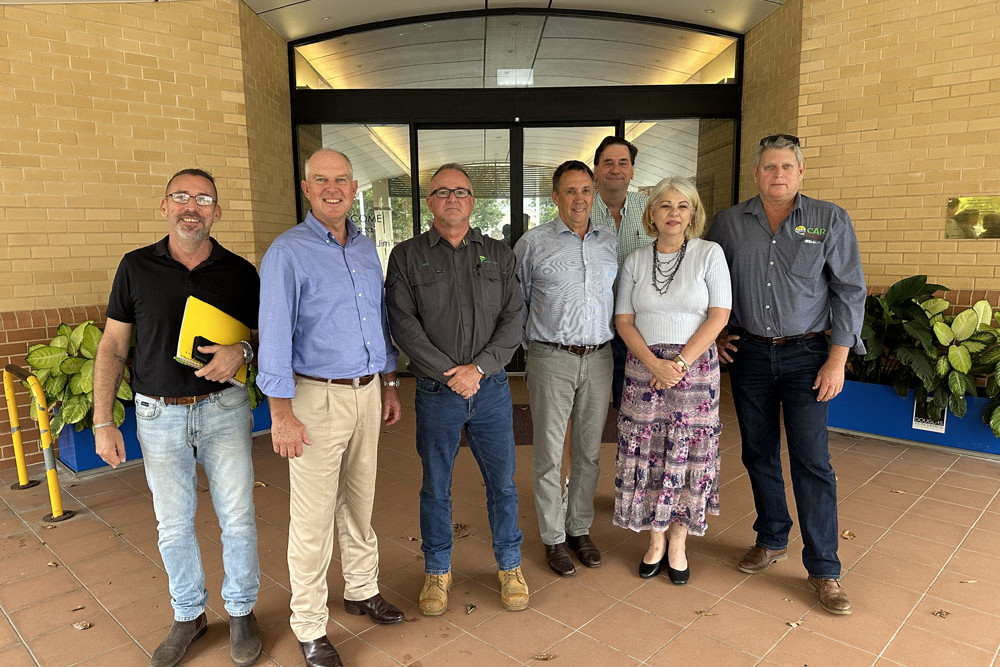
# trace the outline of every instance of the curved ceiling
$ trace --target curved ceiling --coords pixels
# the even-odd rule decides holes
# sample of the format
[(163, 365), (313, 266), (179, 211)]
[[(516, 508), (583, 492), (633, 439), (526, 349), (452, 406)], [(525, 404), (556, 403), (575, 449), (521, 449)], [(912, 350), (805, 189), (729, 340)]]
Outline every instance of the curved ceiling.
[(367, 24), (412, 16), (490, 9), (523, 8), (611, 12), (666, 19), (743, 35), (786, 1), (784, 0), (691, 0), (666, 2), (662, 0), (424, 0), (416, 4), (410, 0), (380, 0), (372, 2), (351, 2), (347, 0), (244, 0), (262, 19), (289, 41), (296, 41), (329, 32)]

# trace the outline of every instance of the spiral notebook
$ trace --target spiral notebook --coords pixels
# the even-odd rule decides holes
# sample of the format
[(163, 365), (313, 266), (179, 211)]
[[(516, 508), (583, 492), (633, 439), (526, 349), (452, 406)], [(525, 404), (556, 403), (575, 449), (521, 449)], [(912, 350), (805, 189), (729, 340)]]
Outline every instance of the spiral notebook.
[[(178, 362), (194, 368), (201, 368), (206, 364), (194, 358), (194, 342), (196, 337), (202, 337), (220, 345), (231, 345), (250, 338), (250, 329), (240, 321), (216, 307), (193, 296), (189, 296), (186, 303), (174, 359)], [(245, 386), (248, 368), (247, 364), (242, 364), (233, 377), (228, 382), (237, 386)]]

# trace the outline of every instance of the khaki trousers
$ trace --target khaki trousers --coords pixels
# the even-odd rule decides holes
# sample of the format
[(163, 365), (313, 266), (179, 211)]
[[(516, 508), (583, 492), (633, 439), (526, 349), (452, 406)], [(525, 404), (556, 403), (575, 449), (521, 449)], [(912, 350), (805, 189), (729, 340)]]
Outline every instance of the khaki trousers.
[(381, 424), (381, 382), (378, 375), (372, 382), (356, 389), (350, 386), (333, 384), (296, 377), (296, 397), (292, 401), (293, 414), (304, 424), (311, 445), (304, 445), (303, 456), (289, 460), (290, 492), (290, 518), (287, 556), (291, 589), (291, 628), (299, 641), (312, 641), (325, 635), (329, 615), (327, 573), (332, 554), (335, 524), (339, 536), (345, 600), (365, 600), (378, 593), (378, 561), (377, 538), (370, 524), (375, 488), (378, 438)]

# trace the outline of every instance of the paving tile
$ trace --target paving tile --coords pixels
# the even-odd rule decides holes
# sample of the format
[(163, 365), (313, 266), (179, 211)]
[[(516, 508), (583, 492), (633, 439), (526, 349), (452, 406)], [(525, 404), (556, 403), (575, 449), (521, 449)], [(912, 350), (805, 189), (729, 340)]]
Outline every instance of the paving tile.
[(472, 628), (468, 632), (487, 644), (500, 649), (505, 653), (522, 662), (528, 662), (535, 656), (544, 653), (548, 648), (561, 641), (573, 633), (573, 629), (531, 608), (522, 612), (496, 614), (484, 622)]
[(944, 501), (967, 507), (982, 509), (986, 508), (994, 498), (995, 491), (984, 492), (937, 482), (927, 490), (926, 497)]
[[(638, 661), (617, 650), (578, 632), (571, 635), (557, 644), (547, 649), (545, 653), (552, 654), (555, 664), (582, 665), (613, 665), (617, 667), (630, 667), (640, 665)], [(540, 665), (545, 663), (537, 661), (530, 661), (529, 665)]]
[(531, 608), (575, 629), (589, 622), (614, 605), (617, 600), (588, 586), (581, 586), (572, 581), (570, 577), (555, 582), (531, 596)]
[(581, 628), (580, 632), (596, 640), (638, 660), (643, 661), (659, 650), (671, 639), (683, 630), (681, 626), (627, 603), (619, 603)]
[(922, 498), (911, 508), (910, 513), (935, 518), (964, 526), (972, 526), (978, 520), (982, 513), (981, 509), (969, 507), (932, 498)]
[(722, 600), (712, 608), (709, 614), (701, 615), (691, 627), (699, 633), (713, 638), (732, 647), (759, 657), (764, 656), (786, 633), (790, 629), (786, 622), (727, 600)]
[[(971, 550), (980, 552), (1000, 558), (1000, 532), (995, 532), (991, 530), (984, 530), (977, 527), (972, 529), (968, 536), (962, 544), (962, 547)], [(1000, 528), (1000, 521), (996, 521), (994, 527)]]
[(990, 614), (1000, 617), (1000, 584), (980, 579), (971, 579), (967, 576), (954, 570), (950, 566), (941, 573), (938, 579), (929, 590), (928, 594)]
[(919, 600), (921, 594), (852, 573), (842, 579), (844, 589), (852, 601), (853, 613), (849, 615), (833, 615), (821, 609), (818, 604), (804, 617), (804, 627), (828, 637), (871, 653), (878, 654), (889, 642)]
[(806, 623), (793, 629), (784, 636), (765, 658), (766, 665), (781, 665), (789, 667), (802, 667), (802, 665), (835, 665), (839, 667), (869, 667), (878, 656), (847, 644), (831, 639), (809, 629)]
[[(148, 667), (151, 658), (137, 644), (129, 643), (97, 655), (87, 660), (77, 663), (76, 667)], [(263, 664), (259, 660), (257, 665)]]
[(0, 649), (4, 649), (12, 646), (21, 644), (21, 640), (5, 614), (0, 613)]
[(963, 456), (950, 467), (949, 473), (954, 472), (984, 477), (994, 483), (1000, 479), (1000, 461), (973, 456)]
[(955, 524), (951, 522), (911, 513), (907, 513), (893, 525), (893, 530), (920, 537), (952, 546), (957, 546), (964, 540), (969, 531), (969, 527)]
[(773, 568), (764, 574), (748, 576), (747, 580), (726, 595), (725, 599), (784, 621), (789, 622), (800, 620), (816, 603), (816, 594), (808, 588), (804, 573), (800, 576), (788, 574), (778, 568)]
[[(994, 615), (985, 613), (939, 598), (927, 595), (919, 604), (907, 621), (907, 625), (911, 626), (989, 651), (996, 651), (1000, 644), (1000, 620)], [(943, 610), (946, 614), (935, 613)]]
[(136, 638), (158, 631), (165, 635), (173, 621), (173, 610), (171, 605), (169, 592), (165, 589), (152, 595), (118, 607), (112, 612), (115, 618), (129, 634)]
[(113, 619), (104, 612), (90, 612), (86, 610), (77, 614), (88, 614), (74, 620), (87, 620), (93, 625), (85, 630), (78, 630), (68, 621), (47, 634), (29, 640), (29, 644), (40, 664), (55, 667), (72, 664), (109, 651), (114, 648), (131, 643), (131, 639)]
[(883, 472), (922, 479), (933, 482), (940, 478), (947, 466), (934, 463), (928, 463), (906, 459), (905, 454), (889, 463), (884, 467)]
[(940, 572), (940, 566), (927, 565), (889, 553), (878, 550), (872, 550), (851, 568), (851, 572), (859, 574), (923, 594), (932, 584)]
[(365, 641), (378, 648), (396, 660), (407, 666), (460, 637), (464, 632), (443, 617), (433, 617), (419, 616), (405, 622), (386, 626), (376, 626), (362, 635)]
[(838, 504), (838, 517), (840, 521), (858, 520), (885, 528), (892, 526), (904, 513), (903, 511), (864, 501), (854, 496), (851, 496)]
[[(74, 622), (87, 621), (96, 625), (98, 618), (106, 622), (112, 621), (105, 611), (87, 591), (79, 589), (48, 598), (10, 614), (11, 621), (24, 639), (29, 641), (34, 638), (60, 628), (72, 625)], [(73, 611), (78, 607), (84, 607), (77, 611)]]
[(18, 644), (7, 648), (0, 650), (0, 665), (7, 667), (38, 667), (36, 662), (23, 644)]
[(919, 496), (928, 490), (934, 483), (928, 480), (886, 472), (880, 472), (871, 479), (868, 483), (881, 488), (904, 492), (909, 495), (914, 496)]
[(727, 667), (738, 667), (755, 665), (759, 662), (758, 658), (692, 629), (688, 629), (678, 635), (646, 662), (653, 667), (675, 667), (682, 664), (689, 664), (692, 660), (692, 656), (696, 656), (699, 663), (709, 665), (723, 665)]
[(993, 661), (993, 654), (910, 625), (905, 625), (884, 652), (885, 657), (913, 667), (945, 665), (961, 665), (971, 667), (989, 667)]
[(948, 570), (954, 573), (958, 573), (964, 580), (975, 579), (1000, 584), (1000, 568), (996, 567), (997, 562), (995, 557), (979, 552), (970, 550), (963, 547), (957, 550), (948, 563)]
[(954, 551), (954, 547), (894, 530), (890, 530), (873, 546), (874, 550), (892, 555), (898, 558), (940, 568), (948, 561)]
[(57, 595), (82, 588), (82, 583), (70, 572), (64, 567), (47, 568), (41, 574), (10, 582), (0, 587), (0, 606), (8, 613)]
[(474, 664), (478, 666), (489, 667), (513, 667), (521, 663), (495, 649), (476, 638), (468, 635), (462, 635), (453, 641), (412, 663), (413, 667), (447, 667), (451, 666), (464, 667)]
[[(994, 465), (976, 474), (960, 471), (957, 464), (947, 471), (938, 479), (938, 483), (985, 493), (993, 494), (1000, 490), (1000, 465)], [(993, 471), (996, 476), (983, 476), (985, 471)]]
[[(367, 643), (361, 638), (355, 637), (338, 644), (336, 648), (344, 663), (345, 667), (395, 667), (401, 664), (383, 652)], [(298, 662), (285, 659), (274, 664), (287, 665), (296, 665), (303, 664), (300, 652)]]

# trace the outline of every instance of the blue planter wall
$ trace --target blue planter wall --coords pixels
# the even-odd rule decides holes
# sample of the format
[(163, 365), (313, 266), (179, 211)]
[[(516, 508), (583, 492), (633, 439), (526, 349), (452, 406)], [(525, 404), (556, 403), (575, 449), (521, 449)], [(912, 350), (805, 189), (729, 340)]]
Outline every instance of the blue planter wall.
[[(68, 425), (61, 432), (58, 440), (59, 460), (76, 473), (86, 471), (108, 465), (96, 454), (93, 431), (89, 429), (77, 432), (72, 425)], [(128, 406), (125, 412), (125, 420), (120, 428), (126, 446), (126, 461), (132, 461), (142, 457), (141, 448), (137, 439), (135, 411), (134, 407)], [(254, 422), (253, 430), (255, 434), (270, 429), (271, 423), (268, 405), (265, 399), (252, 413)]]
[(996, 438), (989, 427), (982, 422), (981, 415), (991, 400), (987, 398), (967, 397), (968, 411), (961, 420), (949, 412), (947, 416), (945, 433), (937, 433), (913, 428), (914, 391), (905, 398), (899, 397), (892, 387), (852, 381), (846, 381), (842, 393), (831, 401), (828, 422), (829, 427), (838, 428), (894, 438), (993, 454), (1000, 454), (1000, 438)]

